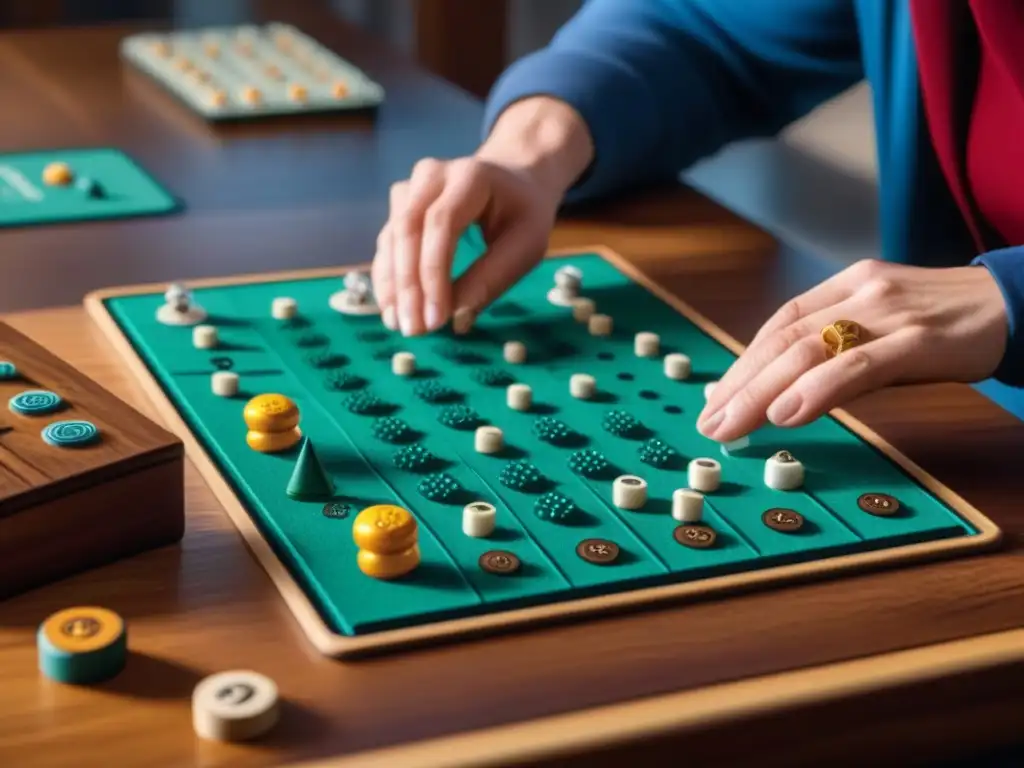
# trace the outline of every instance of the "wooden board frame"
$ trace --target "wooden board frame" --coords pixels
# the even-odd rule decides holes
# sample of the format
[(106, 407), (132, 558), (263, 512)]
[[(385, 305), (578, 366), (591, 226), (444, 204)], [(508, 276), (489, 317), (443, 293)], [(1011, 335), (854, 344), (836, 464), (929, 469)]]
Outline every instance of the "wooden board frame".
[[(423, 626), (393, 629), (362, 636), (344, 636), (333, 631), (259, 531), (245, 507), (179, 413), (103, 303), (109, 298), (164, 291), (165, 283), (105, 289), (89, 293), (84, 300), (86, 310), (125, 361), (169, 429), (183, 440), (187, 453), (251, 550), (268, 574), (311, 643), (324, 655), (340, 658), (352, 658), (455, 638), (507, 632), (589, 616), (646, 608), (656, 604), (830, 577), (836, 574), (882, 568), (937, 559), (997, 546), (1002, 537), (1000, 529), (977, 509), (904, 456), (878, 434), (843, 410), (833, 410), (830, 415), (883, 454), (977, 529), (977, 535), (906, 545), (676, 584), (664, 585), (431, 623)], [(693, 308), (654, 283), (620, 255), (602, 245), (552, 251), (547, 258), (563, 258), (582, 253), (598, 255), (673, 308), (733, 353), (739, 355), (745, 347)], [(341, 276), (347, 271), (367, 266), (351, 266), (287, 271), (186, 281), (194, 288)]]

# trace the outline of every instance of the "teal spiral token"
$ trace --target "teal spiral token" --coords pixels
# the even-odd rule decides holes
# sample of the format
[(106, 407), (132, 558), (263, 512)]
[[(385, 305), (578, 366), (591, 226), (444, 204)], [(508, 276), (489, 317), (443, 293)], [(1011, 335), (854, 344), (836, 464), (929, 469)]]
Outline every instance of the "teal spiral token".
[(0, 381), (11, 380), (18, 377), (18, 372), (14, 363), (4, 360), (0, 360)]
[(9, 400), (9, 407), (11, 411), (23, 415), (30, 416), (50, 414), (58, 410), (64, 405), (60, 396), (52, 392), (43, 390), (29, 390), (20, 393)]
[(99, 429), (89, 421), (79, 420), (53, 422), (42, 430), (42, 438), (46, 443), (58, 447), (74, 447), (91, 444), (99, 437)]

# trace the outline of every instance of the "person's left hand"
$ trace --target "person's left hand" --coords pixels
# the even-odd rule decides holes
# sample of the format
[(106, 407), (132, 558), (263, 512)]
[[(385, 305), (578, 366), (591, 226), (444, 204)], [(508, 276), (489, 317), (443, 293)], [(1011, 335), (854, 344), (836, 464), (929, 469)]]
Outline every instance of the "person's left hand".
[[(986, 268), (978, 266), (939, 269), (898, 265), (868, 260), (858, 263), (784, 305), (760, 330), (749, 346), (714, 387), (696, 426), (703, 435), (724, 443), (748, 434), (768, 421), (778, 426), (791, 427), (805, 424), (861, 394), (893, 384), (936, 382), (975, 382), (989, 377), (999, 365), (1006, 347), (1008, 324), (1005, 303), (997, 283)], [(861, 327), (861, 344), (827, 360), (820, 330), (839, 320), (853, 321)]]

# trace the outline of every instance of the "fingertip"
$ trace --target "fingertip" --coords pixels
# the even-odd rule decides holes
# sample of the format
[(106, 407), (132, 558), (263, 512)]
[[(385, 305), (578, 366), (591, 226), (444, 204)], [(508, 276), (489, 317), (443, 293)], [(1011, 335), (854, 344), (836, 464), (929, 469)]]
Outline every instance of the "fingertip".
[(389, 304), (382, 308), (382, 322), (390, 331), (398, 331), (397, 313), (393, 304)]

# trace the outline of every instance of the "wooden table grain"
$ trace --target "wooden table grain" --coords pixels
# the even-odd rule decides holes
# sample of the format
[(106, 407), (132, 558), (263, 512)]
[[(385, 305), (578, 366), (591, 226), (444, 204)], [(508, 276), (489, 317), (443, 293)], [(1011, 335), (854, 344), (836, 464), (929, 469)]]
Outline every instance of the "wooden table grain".
[[(1010, 740), (1020, 733), (1024, 641), (1023, 475), (1018, 468), (1024, 425), (965, 386), (943, 385), (895, 389), (863, 398), (849, 410), (1000, 525), (1008, 538), (998, 553), (497, 637), (344, 664), (321, 657), (307, 644), (275, 590), (194, 470), (186, 471), (187, 531), (182, 545), (145, 554), (0, 603), (0, 766), (257, 766), (332, 759), (345, 766), (462, 766), (545, 760), (552, 765), (858, 765), (946, 757)], [(0, 101), (17, 95), (23, 108), (0, 126), (4, 146), (37, 147), (71, 140), (129, 146), (190, 202), (190, 211), (174, 219), (39, 229), (0, 234), (0, 301), (16, 311), (3, 318), (148, 414), (154, 411), (81, 308), (75, 305), (87, 289), (105, 285), (329, 264), (333, 258), (365, 261), (387, 182), (417, 154), (443, 154), (460, 128), (418, 100), (429, 78), (301, 3), (260, 4), (268, 14), (315, 28), (319, 36), (381, 76), (395, 100), (381, 128), (294, 123), (222, 134), (191, 122), (140, 83), (128, 89), (109, 55), (120, 29), (43, 33), (0, 39)], [(552, 238), (552, 247), (607, 244), (742, 341), (748, 339), (781, 300), (831, 269), (815, 258), (791, 251), (692, 192), (670, 188), (564, 217)], [(50, 683), (36, 672), (35, 628), (46, 615), (68, 605), (100, 603), (126, 617), (132, 656), (124, 672), (110, 683), (83, 690)], [(189, 694), (202, 675), (249, 667), (275, 678), (286, 701), (281, 724), (267, 739), (249, 746), (200, 742), (190, 728)], [(763, 703), (734, 718), (720, 718), (732, 700), (755, 690)], [(433, 83), (468, 118), (479, 118), (468, 99)], [(408, 139), (400, 161), (371, 149)], [(99, 62), (93, 75), (77, 71), (90, 59)]]

